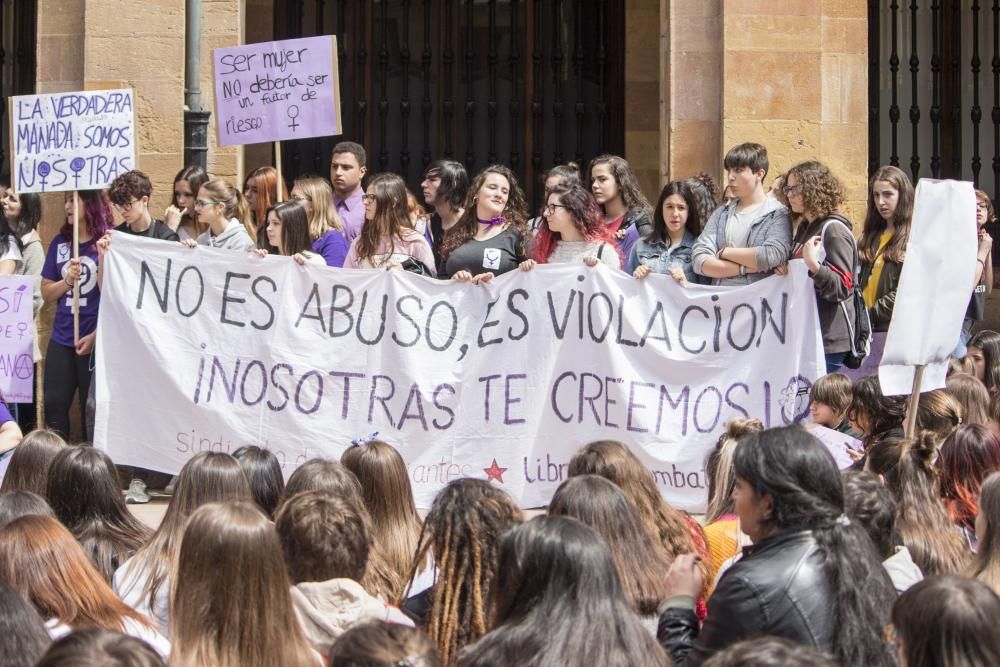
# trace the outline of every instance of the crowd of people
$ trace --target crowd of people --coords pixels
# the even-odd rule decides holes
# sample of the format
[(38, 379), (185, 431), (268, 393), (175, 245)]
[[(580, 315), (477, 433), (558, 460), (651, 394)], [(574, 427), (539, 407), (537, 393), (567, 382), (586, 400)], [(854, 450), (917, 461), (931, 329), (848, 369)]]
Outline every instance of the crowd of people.
[[(0, 405), (0, 659), (2, 665), (368, 666), (577, 665), (998, 665), (1000, 641), (989, 626), (1000, 606), (1000, 332), (976, 331), (992, 281), (991, 200), (978, 191), (979, 250), (970, 301), (945, 387), (920, 395), (913, 433), (905, 432), (907, 397), (884, 395), (874, 374), (892, 315), (912, 217), (915, 188), (902, 170), (883, 166), (871, 180), (866, 217), (859, 229), (843, 214), (844, 188), (827, 166), (811, 160), (794, 166), (766, 187), (769, 165), (765, 147), (742, 143), (726, 153), (726, 190), (705, 174), (669, 182), (651, 207), (626, 159), (604, 154), (587, 166), (557, 165), (545, 174), (541, 207), (533, 217), (512, 170), (493, 164), (471, 178), (461, 163), (441, 159), (426, 166), (419, 199), (395, 173), (368, 175), (364, 147), (346, 141), (333, 148), (330, 177), (301, 176), (289, 190), (270, 166), (253, 171), (241, 188), (190, 166), (176, 175), (171, 204), (159, 218), (150, 211), (151, 181), (138, 170), (120, 175), (108, 190), (66, 193), (64, 224), (45, 252), (38, 234), (41, 199), (6, 188), (0, 203), (0, 273), (40, 276), (34, 307), (53, 301), (56, 314), (44, 364), (45, 424), (31, 424), (32, 407)], [(549, 505), (530, 520), (501, 486), (465, 477), (444, 486), (423, 518), (416, 510), (406, 464), (395, 447), (376, 439), (356, 441), (338, 461), (316, 457), (285, 478), (275, 454), (257, 446), (194, 455), (177, 475), (164, 516), (154, 530), (137, 520), (126, 505), (120, 468), (100, 449), (67, 443), (75, 398), (90, 436), (94, 387), (90, 377), (105, 254), (113, 241), (110, 231), (338, 268), (400, 270), (474, 285), (545, 263), (571, 262), (646, 278), (655, 272), (684, 285), (740, 286), (788, 272), (788, 262), (802, 260), (813, 280), (827, 373), (810, 387), (810, 425), (767, 429), (754, 416), (732, 420), (705, 461), (707, 513), (700, 521), (670, 505), (628, 443), (597, 440), (578, 450)], [(817, 427), (838, 431), (853, 442), (844, 464), (816, 437)], [(74, 207), (79, 207), (79, 257), (72, 256)], [(871, 349), (857, 338), (862, 318), (872, 329)], [(79, 333), (74, 332), (73, 293), (79, 294)], [(145, 500), (142, 488), (129, 490), (129, 500)]]

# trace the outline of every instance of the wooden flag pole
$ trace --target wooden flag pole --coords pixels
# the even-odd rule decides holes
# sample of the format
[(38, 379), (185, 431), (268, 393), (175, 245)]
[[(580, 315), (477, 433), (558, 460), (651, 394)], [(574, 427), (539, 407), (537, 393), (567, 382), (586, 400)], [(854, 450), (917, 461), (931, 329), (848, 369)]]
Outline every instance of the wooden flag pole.
[[(79, 311), (80, 281), (82, 278), (82, 265), (81, 270), (72, 287), (73, 293), (73, 315), (74, 337), (74, 344), (78, 345), (80, 340), (79, 327)], [(73, 190), (73, 258), (79, 264), (79, 197), (77, 192)]]
[(922, 379), (925, 367), (924, 365), (917, 365), (915, 370), (911, 395), (908, 402), (905, 432), (906, 437), (914, 437), (915, 435), (917, 414), (919, 402)]
[(281, 141), (274, 141), (275, 153), (275, 158), (277, 177), (277, 202), (280, 203), (283, 201), (283, 183), (282, 162)]

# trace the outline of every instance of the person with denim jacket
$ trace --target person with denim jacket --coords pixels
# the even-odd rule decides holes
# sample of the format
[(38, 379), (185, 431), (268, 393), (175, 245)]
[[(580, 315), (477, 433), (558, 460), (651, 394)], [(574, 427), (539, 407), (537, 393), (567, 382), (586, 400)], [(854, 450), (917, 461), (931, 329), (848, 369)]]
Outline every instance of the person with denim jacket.
[(692, 261), (695, 273), (712, 279), (714, 285), (746, 285), (765, 278), (788, 260), (791, 242), (791, 229), (788, 209), (778, 201), (765, 195), (763, 184), (769, 165), (766, 147), (753, 143), (744, 143), (729, 150), (724, 161), (729, 187), (734, 199), (713, 213), (694, 246)]
[(694, 272), (692, 261), (693, 246), (701, 230), (701, 218), (695, 194), (686, 181), (673, 181), (665, 186), (661, 192), (654, 212), (652, 228), (644, 238), (640, 238), (633, 247), (627, 261), (627, 271), (640, 281), (652, 273), (671, 275), (680, 283), (703, 283), (708, 281)]

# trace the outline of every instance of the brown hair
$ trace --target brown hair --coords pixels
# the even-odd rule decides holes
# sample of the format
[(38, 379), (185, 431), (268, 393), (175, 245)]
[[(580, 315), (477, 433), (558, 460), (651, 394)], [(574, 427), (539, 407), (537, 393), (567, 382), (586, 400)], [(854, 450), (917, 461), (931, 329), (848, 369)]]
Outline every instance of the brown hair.
[(281, 547), (274, 526), (254, 503), (246, 502), (209, 503), (193, 512), (185, 527), (172, 580), (170, 607), (172, 643), (170, 665), (211, 665), (215, 667), (316, 667), (317, 661), (294, 612)]
[[(257, 241), (257, 231), (251, 213), (250, 207), (242, 192), (220, 178), (212, 178), (201, 185), (198, 191), (205, 190), (212, 200), (224, 205), (224, 216), (229, 219), (235, 219), (242, 224), (252, 240)], [(194, 197), (198, 197), (197, 191)]]
[[(186, 167), (179, 171), (172, 182), (171, 204), (179, 208), (176, 198), (173, 193), (173, 190), (179, 181), (185, 181), (188, 185), (192, 192), (192, 197), (196, 199), (200, 188), (203, 184), (209, 180), (209, 176), (203, 168), (196, 165)], [(182, 227), (186, 222), (194, 225), (196, 232), (196, 236), (208, 230), (208, 225), (200, 223), (192, 205), (191, 210), (184, 213), (181, 223)]]
[(963, 418), (962, 424), (978, 424), (985, 425), (989, 419), (989, 413), (990, 395), (983, 382), (973, 375), (965, 373), (955, 373), (948, 376), (946, 385), (946, 389), (961, 405)]
[(593, 169), (599, 165), (607, 165), (618, 189), (619, 194), (626, 209), (630, 211), (637, 210), (648, 214), (652, 213), (652, 207), (642, 191), (637, 177), (631, 165), (624, 157), (608, 154), (603, 154), (596, 157), (589, 163), (586, 174), (586, 189), (593, 189)]
[(335, 643), (329, 655), (329, 667), (441, 667), (442, 663), (433, 642), (422, 632), (414, 628), (381, 621), (371, 621), (350, 627)]
[(450, 253), (473, 238), (477, 232), (478, 228), (476, 205), (478, 194), (489, 174), (498, 174), (507, 180), (509, 187), (508, 200), (502, 215), (505, 224), (517, 229), (521, 235), (521, 244), (519, 250), (519, 257), (526, 257), (526, 246), (529, 234), (527, 230), (527, 206), (525, 196), (512, 171), (504, 165), (490, 165), (477, 175), (468, 190), (464, 207), (464, 212), (455, 225), (446, 232), (442, 241), (440, 252), (443, 259), (447, 260)]
[(147, 598), (149, 609), (156, 609), (156, 599), (176, 560), (182, 534), (186, 521), (197, 508), (207, 503), (228, 500), (252, 500), (250, 484), (238, 461), (227, 453), (209, 451), (197, 454), (184, 465), (177, 477), (175, 490), (161, 522), (147, 544), (138, 551), (127, 567), (125, 578), (144, 582), (141, 597)]
[(409, 579), (416, 573), (417, 568), (431, 554), (438, 569), (433, 586), (430, 590), (431, 608), (428, 616), (427, 633), (436, 644), (444, 665), (454, 665), (461, 649), (482, 637), (487, 631), (487, 604), (496, 573), (500, 538), (509, 528), (522, 521), (522, 513), (506, 493), (483, 480), (463, 478), (451, 482), (437, 495), (425, 520)]
[(915, 194), (912, 181), (902, 170), (894, 166), (883, 166), (876, 171), (869, 182), (869, 194), (864, 229), (858, 245), (861, 262), (871, 266), (879, 255), (880, 236), (887, 228), (887, 223), (880, 214), (874, 200), (872, 190), (876, 181), (885, 181), (898, 192), (898, 200), (894, 215), (894, 232), (882, 255), (889, 261), (901, 263), (907, 245), (912, 215)]
[(979, 201), (985, 202), (987, 210), (987, 222), (994, 222), (998, 219), (991, 199), (987, 193), (982, 190), (977, 189), (975, 192), (978, 204)]
[(971, 575), (990, 586), (994, 591), (1000, 594), (1000, 472), (994, 472), (985, 479), (981, 488), (978, 501), (979, 515), (981, 520), (985, 522), (985, 531), (978, 545), (974, 565), (971, 571)]
[(333, 190), (329, 182), (324, 178), (313, 175), (300, 177), (294, 181), (293, 188), (297, 187), (302, 190), (311, 203), (312, 213), (309, 217), (309, 225), (310, 235), (313, 241), (318, 239), (331, 229), (344, 233), (343, 223), (333, 204)]
[(0, 494), (12, 491), (27, 491), (46, 497), (48, 469), (54, 457), (68, 445), (56, 431), (45, 429), (40, 429), (28, 433), (17, 446), (11, 456), (7, 471), (0, 486)]
[(22, 516), (37, 515), (56, 517), (45, 499), (37, 494), (27, 491), (11, 491), (0, 494), (0, 529), (11, 521)]
[[(844, 198), (844, 189), (842, 184), (827, 166), (817, 161), (807, 161), (794, 166), (782, 177), (786, 185), (789, 176), (795, 175), (797, 182), (796, 186), (801, 194), (805, 212), (818, 216), (824, 216), (834, 211), (842, 205)], [(777, 194), (778, 200), (791, 210), (784, 188), (779, 188)]]
[(400, 176), (390, 173), (383, 173), (374, 177), (366, 189), (366, 196), (374, 197), (376, 209), (372, 220), (366, 220), (356, 242), (356, 253), (358, 260), (371, 261), (378, 252), (380, 243), (386, 239), (394, 244), (397, 239), (402, 241), (404, 232), (413, 230), (409, 216), (408, 193), (405, 183)]
[(892, 492), (897, 504), (896, 528), (910, 552), (914, 561), (926, 576), (963, 572), (967, 565), (971, 553), (949, 516), (942, 501), (939, 474), (932, 462), (936, 454), (935, 435), (924, 432), (918, 439), (887, 438), (873, 445), (868, 452), (865, 469), (884, 478), (886, 485)]
[(88, 446), (66, 447), (55, 457), (49, 469), (47, 491), (49, 502), (57, 518), (70, 530), (86, 551), (103, 577), (110, 583), (117, 568), (134, 555), (150, 536), (151, 531), (129, 511), (121, 493), (117, 471), (110, 457), (102, 451)]
[(548, 516), (570, 516), (593, 528), (604, 540), (610, 549), (626, 599), (639, 616), (656, 615), (658, 605), (667, 595), (667, 573), (670, 565), (662, 551), (642, 522), (635, 508), (621, 490), (607, 479), (594, 475), (580, 475), (566, 480), (557, 489), (548, 508)]
[(54, 642), (35, 667), (164, 667), (163, 658), (146, 642), (141, 639), (118, 632), (93, 628), (86, 628), (71, 633)]
[[(405, 463), (397, 450), (383, 441), (375, 440), (364, 444), (348, 448), (341, 457), (342, 464), (355, 475), (360, 482), (364, 503), (371, 516), (373, 527), (372, 541), (378, 543), (390, 566), (402, 579), (411, 570), (411, 559), (418, 545), (421, 528), (421, 522), (414, 503), (412, 488)], [(395, 591), (394, 597), (403, 591)]]
[(296, 584), (303, 582), (320, 582), (338, 578), (352, 579), (360, 583), (367, 568), (369, 547), (367, 519), (349, 499), (317, 491), (299, 493), (283, 504), (275, 519), (275, 526), (283, 549), (285, 561), (292, 582)]
[(921, 393), (919, 397), (916, 419), (917, 432), (929, 432), (935, 436), (935, 441), (938, 445), (963, 422), (963, 416), (962, 405), (951, 393), (944, 389), (938, 389), (927, 392)]
[(817, 379), (810, 389), (810, 401), (822, 403), (830, 407), (833, 412), (842, 420), (851, 404), (853, 396), (853, 383), (847, 376), (841, 373), (831, 373)]
[(719, 438), (714, 449), (707, 458), (705, 469), (708, 485), (708, 503), (704, 522), (705, 526), (719, 520), (725, 515), (735, 513), (735, 508), (731, 495), (735, 487), (735, 473), (733, 467), (733, 454), (740, 439), (748, 434), (764, 430), (763, 422), (756, 418), (733, 418), (726, 423), (725, 431)]
[(123, 603), (101, 576), (70, 532), (54, 518), (35, 515), (19, 517), (0, 530), (0, 580), (6, 581), (36, 607), (44, 619), (55, 618), (61, 623), (72, 627), (92, 625), (111, 630), (123, 630), (126, 618), (148, 628), (150, 624), (143, 616)]

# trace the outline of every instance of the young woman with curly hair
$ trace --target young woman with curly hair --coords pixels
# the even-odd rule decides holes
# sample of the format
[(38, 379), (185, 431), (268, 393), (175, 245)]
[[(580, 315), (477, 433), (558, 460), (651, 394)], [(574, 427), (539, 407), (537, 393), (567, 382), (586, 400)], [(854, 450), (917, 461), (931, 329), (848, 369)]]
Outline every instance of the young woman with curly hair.
[(548, 192), (543, 210), (542, 221), (532, 242), (532, 258), (521, 263), (520, 268), (524, 271), (530, 270), (537, 264), (582, 262), (592, 267), (601, 262), (617, 269), (621, 269), (621, 261), (614, 240), (592, 195), (579, 184), (557, 186)]
[(470, 186), (462, 215), (456, 224), (446, 232), (440, 251), (443, 264), (441, 275), (462, 282), (487, 282), (495, 276), (513, 270), (528, 257), (527, 209), (524, 194), (512, 172), (506, 166), (494, 165), (488, 167), (477, 175)]
[(848, 298), (853, 292), (859, 271), (859, 255), (850, 220), (836, 212), (844, 200), (844, 187), (825, 165), (815, 160), (793, 166), (786, 175), (778, 197), (801, 221), (793, 239), (792, 259), (803, 258), (813, 280), (815, 290), (828, 374), (839, 371), (852, 346), (852, 332), (855, 315), (853, 301)]

